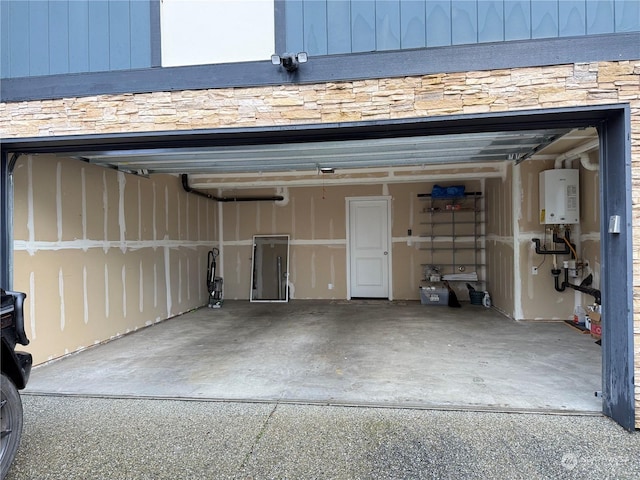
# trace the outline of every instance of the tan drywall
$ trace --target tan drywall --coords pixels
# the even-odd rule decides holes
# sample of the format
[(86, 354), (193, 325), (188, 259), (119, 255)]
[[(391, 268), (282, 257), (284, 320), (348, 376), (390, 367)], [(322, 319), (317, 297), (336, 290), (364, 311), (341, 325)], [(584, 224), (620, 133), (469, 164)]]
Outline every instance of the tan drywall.
[[(581, 278), (586, 277), (590, 272), (593, 276), (593, 282), (592, 287), (600, 289), (601, 267), (601, 239), (600, 224), (601, 220), (600, 209), (601, 194), (600, 189), (600, 177), (599, 170), (592, 171), (582, 167), (580, 162), (574, 160), (573, 167), (579, 168), (580, 182), (580, 231), (575, 240), (579, 257), (582, 261), (588, 262)], [(594, 303), (594, 297), (584, 294), (578, 294), (577, 300), (582, 305), (590, 305)], [(594, 151), (589, 154), (591, 164), (598, 165), (599, 152)]]
[(224, 286), (224, 298), (232, 300), (248, 299), (250, 293), (251, 271), (251, 261), (252, 251), (250, 239), (246, 239), (243, 245), (236, 245), (225, 242), (223, 249), (221, 253), (222, 256), (223, 268), (218, 274), (223, 276)]
[[(517, 220), (518, 228), (517, 244), (519, 249), (520, 260), (519, 267), (521, 275), (521, 294), (518, 300), (520, 304), (517, 319), (540, 320), (563, 320), (568, 319), (572, 312), (574, 303), (573, 294), (556, 292), (554, 288), (554, 280), (550, 273), (553, 264), (552, 257), (535, 254), (535, 245), (531, 240), (538, 237), (550, 250), (561, 247), (552, 243), (550, 234), (545, 235), (544, 227), (539, 224), (539, 172), (550, 169), (554, 166), (554, 161), (532, 160), (521, 163), (517, 168), (516, 187), (523, 199)], [(539, 268), (539, 275), (532, 275), (531, 271), (534, 266)]]
[[(291, 297), (295, 299), (343, 299), (347, 297), (347, 255), (346, 198), (354, 197), (389, 196), (392, 201), (391, 225), (392, 293), (394, 299), (419, 300), (419, 282), (424, 278), (422, 265), (426, 260), (428, 254), (420, 249), (425, 243), (420, 236), (424, 229), (420, 222), (425, 222), (424, 203), (416, 195), (430, 192), (434, 182), (371, 185), (365, 184), (341, 185), (324, 185), (323, 179), (317, 179), (318, 186), (288, 187), (285, 201), (269, 202), (231, 202), (223, 204), (223, 252), (225, 297), (236, 299), (248, 299), (250, 289), (251, 261), (253, 235), (290, 235), (289, 281)], [(223, 196), (270, 196), (276, 194), (276, 189), (261, 189), (222, 191)], [(466, 182), (468, 190), (480, 190), (481, 181)], [(447, 181), (443, 185), (462, 183)], [(461, 289), (461, 295), (466, 295), (466, 289)]]
[(36, 364), (86, 347), (181, 313), (206, 302), (206, 252), (216, 238), (216, 211), (210, 201), (183, 192), (178, 178), (173, 176), (135, 177), (70, 159), (52, 156), (21, 156), (14, 171), (14, 288), (28, 293), (25, 311), (27, 330), (31, 343), (27, 348), (33, 355)]
[[(323, 187), (321, 179), (317, 179), (318, 186), (290, 188), (285, 201), (277, 202), (226, 202), (222, 206), (225, 297), (237, 299), (248, 299), (250, 290), (252, 243), (254, 235), (268, 235), (281, 234), (290, 236), (290, 251), (289, 272), (290, 292), (291, 298), (346, 298), (346, 212), (345, 197), (350, 196), (369, 196), (382, 194), (382, 186), (362, 185)], [(277, 194), (275, 189), (246, 189), (223, 191), (224, 196), (269, 196)], [(328, 288), (329, 283), (333, 285), (333, 290)]]
[[(531, 160), (518, 165), (520, 176), (519, 187), (522, 193), (522, 205), (519, 220), (519, 236), (521, 284), (521, 318), (535, 320), (563, 320), (571, 318), (575, 305), (590, 305), (594, 303), (594, 297), (568, 289), (563, 292), (557, 292), (554, 287), (554, 280), (551, 274), (554, 258), (550, 255), (540, 255), (536, 253), (532, 238), (539, 238), (550, 249), (560, 249), (563, 245), (554, 245), (549, 232), (545, 235), (544, 227), (539, 224), (539, 172), (554, 168), (554, 161)], [(572, 227), (572, 242), (576, 244), (579, 257), (589, 262), (589, 267), (584, 270), (578, 282), (590, 272), (594, 278), (593, 288), (600, 288), (600, 237), (599, 226), (600, 218), (599, 209), (600, 193), (598, 172), (586, 170), (580, 166), (580, 161), (571, 161), (567, 166), (579, 169), (580, 179), (580, 224)], [(568, 255), (556, 255), (558, 266), (562, 269), (562, 261), (570, 259)], [(597, 164), (599, 154), (595, 151), (591, 156), (591, 160)], [(532, 275), (531, 271), (534, 266), (538, 267), (538, 275)], [(560, 278), (560, 283), (564, 278), (564, 272)]]
[[(422, 244), (420, 241), (421, 227), (420, 223), (423, 219), (420, 213), (424, 205), (416, 195), (430, 192), (431, 186), (426, 182), (399, 184), (392, 184), (388, 186), (388, 191), (392, 198), (392, 224), (391, 228), (392, 236), (393, 293), (395, 299), (419, 299), (419, 288), (423, 275), (424, 252), (420, 250)], [(411, 229), (411, 236), (408, 235)]]
[(419, 247), (419, 243), (415, 242), (410, 245), (403, 241), (394, 242), (392, 251), (394, 272), (393, 277), (393, 290), (395, 299), (400, 299), (419, 300), (419, 287), (423, 278), (423, 268), (421, 265), (424, 261), (424, 252), (420, 251)]
[(485, 208), (487, 288), (491, 295), (493, 305), (500, 310), (510, 316), (515, 317), (514, 293), (515, 283), (514, 272), (513, 225), (513, 204), (512, 181), (513, 166), (509, 165), (503, 178), (486, 179), (485, 184)]
[[(346, 249), (344, 245), (305, 245), (291, 241), (289, 255), (289, 294), (292, 299), (346, 299)], [(249, 298), (250, 291), (252, 251), (249, 239), (244, 246), (224, 246), (225, 263), (224, 274), (224, 294), (226, 299), (245, 300)], [(329, 283), (334, 285), (333, 289), (328, 288)]]
[[(316, 298), (335, 299), (342, 299), (346, 298), (347, 285), (346, 280), (346, 248), (342, 246), (334, 246), (330, 245), (318, 246), (295, 245), (292, 249), (291, 254), (290, 286), (292, 297), (300, 299)], [(328, 287), (329, 282), (335, 286), (331, 291)]]
[[(600, 170), (588, 170), (580, 166), (580, 190), (581, 204), (580, 227), (580, 242), (578, 252), (581, 258), (589, 262), (589, 266), (585, 269), (585, 274), (591, 273), (593, 277), (593, 287), (601, 289), (601, 239), (600, 224), (601, 220), (600, 205), (601, 200), (600, 185)], [(597, 165), (599, 157), (598, 151), (588, 153), (590, 165)], [(582, 304), (587, 305), (593, 303), (593, 297), (586, 295), (582, 295)]]

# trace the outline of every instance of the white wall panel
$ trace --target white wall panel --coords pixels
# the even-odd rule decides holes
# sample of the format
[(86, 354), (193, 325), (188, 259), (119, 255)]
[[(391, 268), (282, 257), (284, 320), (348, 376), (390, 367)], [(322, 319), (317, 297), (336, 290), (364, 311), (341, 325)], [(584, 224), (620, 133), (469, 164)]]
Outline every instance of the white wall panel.
[(162, 66), (177, 66), (240, 62), (245, 61), (268, 60), (275, 51), (274, 18), (274, 0), (163, 0), (161, 10)]

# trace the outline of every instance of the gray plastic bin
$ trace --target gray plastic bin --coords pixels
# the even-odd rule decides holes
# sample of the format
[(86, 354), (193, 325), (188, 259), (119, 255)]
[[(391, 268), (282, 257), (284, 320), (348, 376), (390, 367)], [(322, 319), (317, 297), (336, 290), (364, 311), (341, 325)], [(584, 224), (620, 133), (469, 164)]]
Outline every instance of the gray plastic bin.
[(420, 288), (420, 294), (421, 304), (426, 305), (442, 305), (447, 306), (448, 304), (449, 293), (447, 288), (438, 286), (425, 286)]

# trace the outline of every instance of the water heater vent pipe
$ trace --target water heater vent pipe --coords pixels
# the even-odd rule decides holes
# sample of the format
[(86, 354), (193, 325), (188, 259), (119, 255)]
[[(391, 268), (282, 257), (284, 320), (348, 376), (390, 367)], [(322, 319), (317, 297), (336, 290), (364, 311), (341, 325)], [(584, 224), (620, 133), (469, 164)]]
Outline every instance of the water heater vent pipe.
[[(556, 157), (554, 165), (555, 169), (563, 168), (563, 163), (564, 161), (580, 157), (581, 159), (581, 164), (583, 161), (581, 155), (593, 150), (599, 148), (599, 139), (594, 139), (576, 147)], [(594, 170), (597, 168), (588, 168), (583, 162), (583, 166), (589, 170)]]

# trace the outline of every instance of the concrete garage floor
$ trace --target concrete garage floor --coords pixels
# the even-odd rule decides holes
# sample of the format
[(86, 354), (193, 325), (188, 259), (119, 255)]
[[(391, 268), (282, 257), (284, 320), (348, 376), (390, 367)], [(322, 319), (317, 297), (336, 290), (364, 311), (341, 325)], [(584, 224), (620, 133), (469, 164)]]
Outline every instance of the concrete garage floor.
[(417, 302), (358, 301), (297, 301), (279, 305), (228, 300), (221, 309), (199, 309), (96, 347), (34, 369), (26, 392), (86, 395), (314, 403), (322, 404), (432, 408), (463, 408), (476, 410), (523, 411), (601, 412), (601, 402), (593, 393), (601, 388), (601, 351), (590, 337), (560, 322), (515, 322), (493, 310), (466, 304), (460, 309), (421, 305)]

